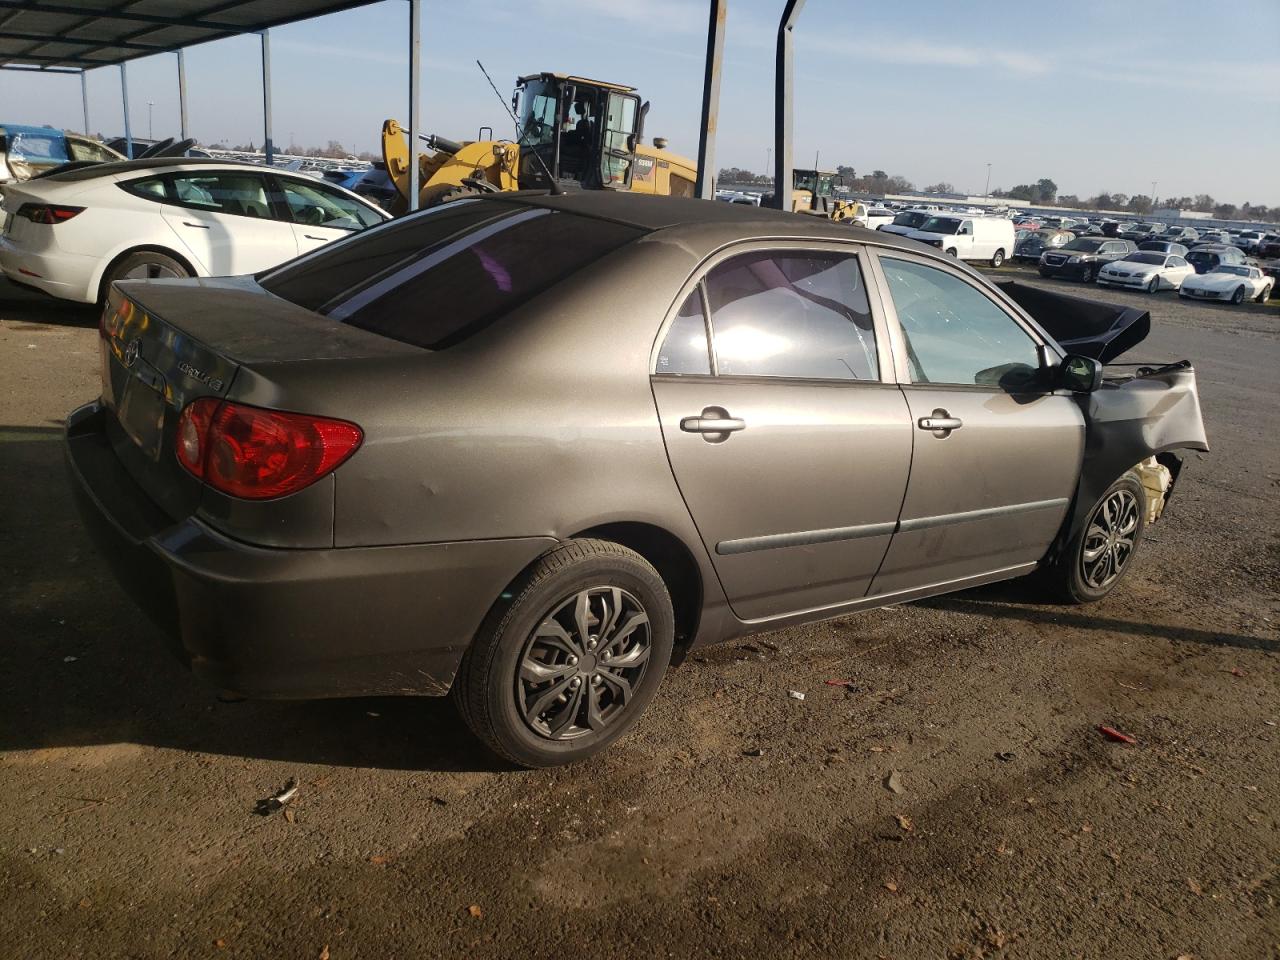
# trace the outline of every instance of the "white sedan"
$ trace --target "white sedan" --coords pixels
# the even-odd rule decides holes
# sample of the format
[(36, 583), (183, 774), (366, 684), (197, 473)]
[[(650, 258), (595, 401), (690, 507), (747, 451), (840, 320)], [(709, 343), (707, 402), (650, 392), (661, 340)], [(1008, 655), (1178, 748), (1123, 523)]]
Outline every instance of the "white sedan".
[(60, 298), (85, 303), (101, 302), (115, 279), (239, 275), (263, 270), (388, 219), (386, 212), (349, 191), (303, 175), (247, 163), (175, 158), (98, 164), (4, 186), (4, 208), (9, 216), (0, 245), (0, 268), (9, 279)]
[(1208, 273), (1196, 275), (1185, 280), (1179, 291), (1180, 296), (1200, 300), (1227, 300), (1237, 305), (1247, 298), (1256, 300), (1261, 303), (1267, 300), (1273, 288), (1274, 278), (1262, 272), (1260, 268), (1246, 264), (1219, 264)]
[(1195, 268), (1182, 256), (1154, 251), (1137, 251), (1120, 260), (1111, 262), (1099, 271), (1096, 278), (1098, 284), (1104, 286), (1118, 286), (1142, 289), (1149, 293), (1154, 293), (1161, 289), (1180, 289), (1188, 278), (1195, 276)]

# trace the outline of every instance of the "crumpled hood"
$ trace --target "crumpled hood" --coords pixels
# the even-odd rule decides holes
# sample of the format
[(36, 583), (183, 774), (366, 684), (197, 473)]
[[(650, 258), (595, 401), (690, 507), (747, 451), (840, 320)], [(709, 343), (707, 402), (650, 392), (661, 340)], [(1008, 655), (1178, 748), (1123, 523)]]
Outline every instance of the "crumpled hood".
[(1151, 325), (1150, 314), (1147, 310), (1102, 302), (1009, 281), (996, 281), (996, 286), (1026, 310), (1037, 322), (1066, 352), (1094, 358), (1103, 363), (1108, 363), (1143, 341), (1149, 333)]

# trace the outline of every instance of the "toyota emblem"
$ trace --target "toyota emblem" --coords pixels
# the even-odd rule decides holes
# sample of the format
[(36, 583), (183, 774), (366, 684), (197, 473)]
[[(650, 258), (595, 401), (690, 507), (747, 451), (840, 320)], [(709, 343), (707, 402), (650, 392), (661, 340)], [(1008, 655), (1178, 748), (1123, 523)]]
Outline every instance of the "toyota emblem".
[(124, 363), (126, 367), (131, 367), (138, 359), (140, 353), (141, 339), (136, 339), (127, 344), (124, 354)]

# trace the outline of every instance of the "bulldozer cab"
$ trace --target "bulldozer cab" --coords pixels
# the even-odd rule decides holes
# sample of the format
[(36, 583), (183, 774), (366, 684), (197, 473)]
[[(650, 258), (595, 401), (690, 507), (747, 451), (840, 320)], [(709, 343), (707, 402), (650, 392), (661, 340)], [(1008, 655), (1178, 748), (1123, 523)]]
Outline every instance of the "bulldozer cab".
[(835, 187), (843, 184), (843, 178), (839, 174), (824, 171), (795, 169), (793, 173), (793, 188), (796, 194), (807, 194), (809, 210), (821, 214), (829, 214), (835, 207)]
[(518, 176), (520, 189), (548, 189), (547, 172), (562, 186), (586, 189), (630, 189), (645, 111), (633, 88), (559, 74), (543, 73), (519, 78), (512, 104), (520, 123), (520, 158)]

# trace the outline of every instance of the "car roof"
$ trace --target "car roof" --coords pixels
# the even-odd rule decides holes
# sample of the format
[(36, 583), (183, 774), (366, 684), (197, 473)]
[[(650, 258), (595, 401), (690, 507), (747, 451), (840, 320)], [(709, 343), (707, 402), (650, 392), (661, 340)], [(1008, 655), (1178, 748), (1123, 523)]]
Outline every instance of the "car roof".
[(222, 167), (258, 171), (270, 170), (276, 173), (287, 175), (297, 172), (248, 162), (213, 158), (167, 157), (163, 158), (126, 160), (100, 163), (50, 175), (46, 179), (62, 181), (86, 180), (126, 173), (179, 168), (203, 169), (213, 167)]
[(752, 205), (709, 202), (685, 197), (656, 196), (617, 191), (593, 190), (554, 195), (541, 191), (494, 194), (484, 198), (525, 204), (618, 222), (652, 233), (697, 230), (719, 236), (720, 243), (743, 239), (745, 235), (855, 240), (873, 242), (919, 252), (923, 246), (894, 234), (831, 221), (819, 217)]

